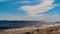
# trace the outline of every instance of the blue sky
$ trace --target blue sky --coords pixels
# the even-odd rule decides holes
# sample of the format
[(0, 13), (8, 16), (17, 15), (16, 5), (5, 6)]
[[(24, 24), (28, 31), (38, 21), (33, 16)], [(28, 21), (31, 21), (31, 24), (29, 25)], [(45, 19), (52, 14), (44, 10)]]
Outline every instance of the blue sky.
[[(0, 20), (38, 20), (49, 21), (60, 21), (60, 17), (59, 19), (60, 15), (60, 0), (0, 0)], [(12, 18), (13, 18), (14, 19), (12, 19)]]

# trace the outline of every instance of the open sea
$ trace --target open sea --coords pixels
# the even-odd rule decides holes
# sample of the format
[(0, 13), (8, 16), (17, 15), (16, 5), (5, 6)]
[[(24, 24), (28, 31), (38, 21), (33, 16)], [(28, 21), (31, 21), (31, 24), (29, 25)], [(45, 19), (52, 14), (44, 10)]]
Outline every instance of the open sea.
[[(51, 22), (50, 24), (50, 22), (38, 21), (0, 21), (0, 29), (7, 29), (16, 28), (20, 28), (31, 27), (39, 27), (37, 26), (41, 27), (43, 25), (56, 24)], [(56, 22), (59, 23), (60, 23), (60, 22)]]
[(29, 27), (33, 25), (35, 25), (39, 22), (35, 21), (0, 21), (0, 29), (5, 29), (14, 28), (18, 28)]

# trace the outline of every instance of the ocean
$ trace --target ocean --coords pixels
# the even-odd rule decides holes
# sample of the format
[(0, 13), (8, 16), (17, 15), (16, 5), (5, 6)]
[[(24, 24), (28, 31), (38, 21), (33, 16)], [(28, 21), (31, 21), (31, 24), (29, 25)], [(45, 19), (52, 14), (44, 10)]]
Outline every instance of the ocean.
[(39, 22), (35, 21), (0, 21), (0, 29), (4, 29), (15, 28), (19, 28), (28, 27), (32, 27), (32, 25), (35, 25)]
[(7, 29), (16, 28), (20, 28), (31, 27), (42, 27), (42, 25), (45, 25), (54, 24), (56, 24), (51, 22), (50, 24), (50, 22), (38, 21), (0, 21), (0, 29)]

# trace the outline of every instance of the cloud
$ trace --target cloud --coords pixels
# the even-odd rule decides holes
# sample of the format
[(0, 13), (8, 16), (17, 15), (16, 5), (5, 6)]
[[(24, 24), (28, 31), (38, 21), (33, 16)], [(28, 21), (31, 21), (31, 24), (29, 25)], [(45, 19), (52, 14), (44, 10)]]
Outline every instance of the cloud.
[[(41, 3), (38, 4), (39, 5), (29, 6), (29, 5), (26, 5), (18, 8), (19, 10), (23, 10), (26, 11), (28, 13), (28, 16), (18, 16), (18, 15), (5, 15), (5, 16), (0, 16), (0, 20), (50, 21), (51, 22), (51, 21), (60, 21), (60, 16), (59, 15), (53, 15), (52, 16), (47, 14), (38, 14), (38, 13), (43, 13), (48, 11), (52, 9), (56, 6), (60, 5), (60, 4), (57, 5), (57, 4), (53, 4), (54, 3), (54, 0), (42, 0), (40, 1)], [(23, 2), (21, 2), (20, 1), (15, 3), (16, 4), (16, 3), (32, 3), (30, 1), (23, 1)], [(1, 1), (1, 0), (0, 0)], [(14, 4), (14, 3), (13, 4)]]
[(14, 5), (15, 4), (25, 4), (30, 5), (28, 4), (33, 5), (31, 4), (36, 4), (40, 3), (41, 0), (20, 0), (16, 2), (11, 3)]
[(50, 16), (44, 21), (51, 22), (60, 22), (60, 16), (56, 14), (51, 16)]
[(13, 20), (24, 21), (22, 20), (27, 21), (42, 21), (51, 22), (60, 21), (60, 16), (56, 14), (51, 16), (52, 15), (43, 14), (39, 16), (22, 16), (14, 15), (10, 15), (0, 16), (0, 20), (8, 20), (15, 21)]
[(20, 4), (21, 3), (26, 4), (30, 4), (32, 2), (30, 1), (18, 1), (11, 4)]
[(55, 6), (56, 5), (52, 3), (54, 3), (54, 0), (43, 0), (39, 1), (42, 2), (37, 5), (33, 6), (23, 6), (18, 8), (25, 11), (29, 14), (27, 15), (38, 15), (38, 13), (43, 13), (48, 11), (54, 8)]
[(9, 0), (0, 0), (0, 2), (4, 2)]
[[(34, 6), (29, 6), (30, 5), (22, 6), (22, 7), (17, 8), (20, 10), (20, 9), (28, 13), (29, 18), (27, 17), (27, 18), (25, 17), (27, 20), (30, 20), (31, 19), (31, 20), (37, 20), (37, 21), (47, 21), (48, 22), (60, 21), (60, 18), (59, 17), (60, 17), (59, 15), (55, 14), (54, 15), (48, 15), (48, 14), (38, 14), (38, 13), (44, 13), (44, 12), (48, 12), (49, 10), (53, 9), (54, 7), (59, 6), (60, 4), (54, 4), (55, 0), (41, 0), (40, 2), (42, 3), (39, 3), (38, 5), (34, 5)], [(28, 18), (28, 19), (27, 18)]]

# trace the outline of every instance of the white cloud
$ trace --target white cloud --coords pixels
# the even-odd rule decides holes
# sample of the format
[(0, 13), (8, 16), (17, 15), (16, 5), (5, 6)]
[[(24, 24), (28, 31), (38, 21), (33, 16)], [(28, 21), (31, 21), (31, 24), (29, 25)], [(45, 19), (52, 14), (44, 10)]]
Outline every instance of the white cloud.
[(21, 4), (19, 3), (29, 4), (32, 2), (30, 1), (17, 1), (19, 2), (15, 2), (11, 4)]
[(0, 0), (0, 2), (4, 2), (9, 0)]
[[(26, 17), (25, 18), (28, 20), (32, 19), (31, 20), (44, 21), (48, 21), (52, 22), (56, 21), (60, 21), (60, 17), (59, 19), (60, 16), (58, 15), (51, 15), (53, 16), (46, 14), (47, 15), (41, 14), (37, 14), (39, 13), (43, 13), (48, 11), (59, 5), (60, 5), (60, 4), (53, 4), (55, 0), (43, 0), (39, 1), (42, 2), (37, 5), (33, 6), (28, 6), (28, 5), (17, 8), (20, 10), (20, 9), (26, 11), (28, 13), (29, 17), (30, 18)], [(29, 19), (27, 19), (27, 18), (28, 18)]]
[[(48, 11), (52, 9), (56, 6), (58, 5), (52, 4), (54, 3), (54, 0), (41, 0), (42, 3), (37, 4), (39, 5), (31, 6), (23, 6), (18, 8), (20, 11), (20, 9), (26, 11), (28, 14), (28, 16), (20, 16), (16, 15), (18, 16), (14, 15), (11, 15), (7, 16), (9, 15), (4, 16), (0, 16), (0, 20), (22, 20), (29, 21), (27, 20), (32, 21), (51, 21), (49, 22), (54, 21), (60, 21), (60, 16), (59, 15), (55, 15), (51, 16), (47, 14), (48, 15), (42, 14), (37, 14), (39, 13), (43, 13)], [(23, 1), (25, 2), (21, 2), (24, 3), (30, 3), (27, 1)], [(21, 3), (19, 2), (21, 1), (17, 2), (15, 3)], [(1, 3), (1, 0), (0, 1)], [(33, 16), (30, 16), (31, 15)], [(59, 4), (60, 5), (59, 3), (58, 6)]]
[(20, 3), (27, 3), (27, 4), (32, 2), (30, 1), (23, 1)]
[(18, 20), (30, 21), (42, 21), (51, 22), (60, 21), (60, 16), (56, 14), (57, 15), (51, 15), (53, 16), (47, 15), (41, 14), (43, 15), (37, 16), (22, 16), (14, 15), (10, 15), (0, 16), (0, 20), (12, 20), (12, 21), (16, 20), (20, 21)]
[(51, 16), (50, 16), (44, 21), (53, 22), (60, 22), (60, 16), (56, 14)]
[(54, 0), (41, 0), (41, 3), (37, 4), (39, 5), (31, 6), (23, 6), (18, 8), (25, 11), (30, 15), (39, 15), (36, 13), (41, 13), (46, 12), (50, 10), (56, 6), (52, 3), (54, 3)]

